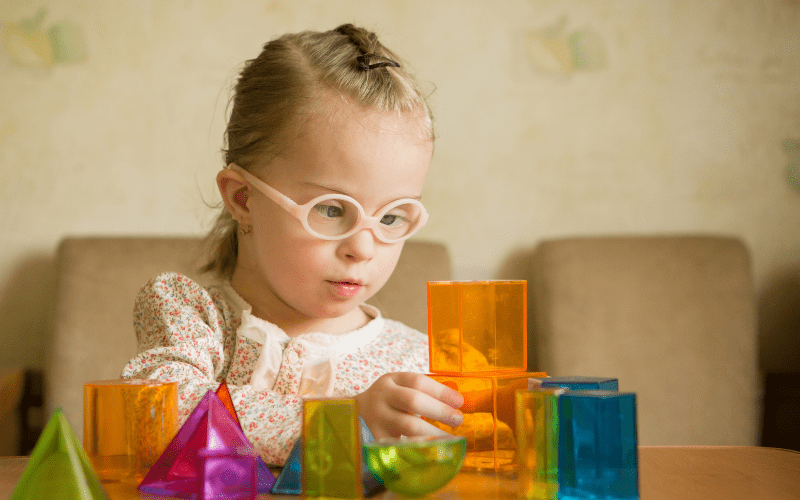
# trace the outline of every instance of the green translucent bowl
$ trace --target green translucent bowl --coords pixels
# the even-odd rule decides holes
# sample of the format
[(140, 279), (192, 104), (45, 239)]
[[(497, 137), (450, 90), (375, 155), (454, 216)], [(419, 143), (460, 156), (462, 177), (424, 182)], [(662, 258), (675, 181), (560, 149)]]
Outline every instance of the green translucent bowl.
[(381, 481), (391, 491), (408, 496), (421, 496), (442, 488), (459, 472), (465, 456), (466, 448), (466, 439), (462, 436), (445, 436), (441, 437), (397, 438), (386, 438), (363, 445), (364, 462), (375, 478)]

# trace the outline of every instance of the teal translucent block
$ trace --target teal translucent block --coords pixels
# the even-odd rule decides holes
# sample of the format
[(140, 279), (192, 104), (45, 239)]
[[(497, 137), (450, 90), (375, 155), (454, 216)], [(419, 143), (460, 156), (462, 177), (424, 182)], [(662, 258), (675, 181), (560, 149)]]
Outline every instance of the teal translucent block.
[(636, 408), (635, 394), (610, 391), (568, 391), (559, 397), (559, 444), (558, 448), (559, 478), (559, 500), (591, 499), (596, 500), (625, 500), (638, 499), (638, 474)]
[(302, 492), (302, 487), (301, 480), (303, 451), (302, 446), (302, 438), (297, 440), (290, 453), (271, 491), (272, 494), (295, 495), (300, 495)]
[(598, 390), (618, 391), (618, 379), (614, 378), (591, 377), (573, 376), (564, 376), (560, 377), (553, 377), (541, 378), (542, 387), (557, 387), (575, 391)]
[(431, 493), (445, 486), (459, 472), (466, 453), (466, 438), (459, 436), (426, 437), (422, 438), (388, 438), (363, 445), (364, 460), (369, 469), (389, 490), (399, 494), (415, 497)]
[(520, 390), (516, 392), (516, 419), (518, 458), (519, 462), (518, 475), (519, 494), (521, 498), (540, 500), (556, 500), (558, 490), (558, 459), (559, 427), (558, 396), (564, 393), (565, 389), (543, 388), (544, 389)]

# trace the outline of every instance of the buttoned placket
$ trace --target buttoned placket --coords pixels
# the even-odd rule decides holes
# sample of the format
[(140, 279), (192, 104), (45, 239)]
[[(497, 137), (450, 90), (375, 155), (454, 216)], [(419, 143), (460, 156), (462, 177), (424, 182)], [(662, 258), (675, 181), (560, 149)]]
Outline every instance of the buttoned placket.
[(258, 356), (252, 363), (250, 370), (250, 385), (257, 391), (272, 390), (279, 394), (298, 394), (329, 395), (333, 394), (336, 381), (336, 362), (339, 357), (357, 350), (377, 337), (383, 329), (383, 320), (378, 309), (365, 304), (360, 305), (372, 319), (367, 326), (347, 334), (344, 338), (316, 332), (296, 338), (289, 337), (275, 325), (252, 315), (252, 307), (226, 282), (223, 287), (226, 297), (239, 308), (242, 320), (236, 334), (258, 344)]
[(283, 351), (282, 356), (281, 365), (277, 374), (274, 389), (278, 392), (284, 394), (298, 394), (300, 383), (302, 376), (303, 360), (306, 348), (294, 339), (290, 339)]

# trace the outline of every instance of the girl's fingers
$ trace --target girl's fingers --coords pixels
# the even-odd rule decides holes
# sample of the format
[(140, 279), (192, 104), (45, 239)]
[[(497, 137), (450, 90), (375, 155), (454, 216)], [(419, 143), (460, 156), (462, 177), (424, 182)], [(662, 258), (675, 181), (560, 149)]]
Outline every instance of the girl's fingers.
[(383, 430), (387, 432), (380, 433), (385, 437), (388, 436), (395, 437), (406, 436), (410, 437), (419, 436), (449, 436), (450, 434), (443, 430), (417, 416), (406, 413), (401, 413), (395, 418), (392, 427)]
[(398, 411), (428, 418), (455, 427), (459, 426), (463, 421), (463, 416), (461, 412), (424, 392), (406, 387), (398, 386), (395, 392), (389, 401), (391, 407)]
[(398, 385), (419, 391), (449, 405), (454, 408), (460, 408), (465, 401), (461, 394), (452, 388), (440, 383), (425, 375), (405, 372), (403, 373), (398, 373), (395, 381)]

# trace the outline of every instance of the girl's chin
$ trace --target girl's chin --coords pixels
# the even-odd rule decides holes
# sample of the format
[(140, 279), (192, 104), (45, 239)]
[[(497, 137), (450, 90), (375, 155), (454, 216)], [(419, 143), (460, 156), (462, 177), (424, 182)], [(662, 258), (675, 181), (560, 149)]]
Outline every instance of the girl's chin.
[(340, 333), (356, 330), (368, 323), (370, 319), (364, 311), (358, 307), (359, 303), (350, 304), (345, 307), (335, 307), (327, 308), (320, 312), (319, 319), (330, 326), (330, 330), (334, 330)]

